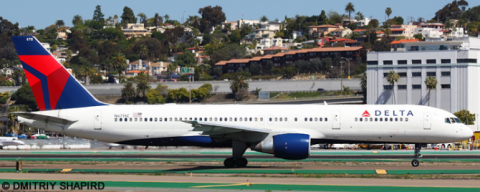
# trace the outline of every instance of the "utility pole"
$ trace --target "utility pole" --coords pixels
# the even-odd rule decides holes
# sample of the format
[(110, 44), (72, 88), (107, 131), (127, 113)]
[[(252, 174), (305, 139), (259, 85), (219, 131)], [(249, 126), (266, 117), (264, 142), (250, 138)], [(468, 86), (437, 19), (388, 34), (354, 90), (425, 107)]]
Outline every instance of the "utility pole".
[(342, 66), (343, 61), (340, 61), (341, 66), (340, 71), (341, 69), (340, 73), (341, 79), (341, 94), (339, 95), (343, 95), (343, 74), (342, 76), (343, 68), (343, 64)]
[(189, 81), (189, 102), (191, 105), (191, 83), (190, 85), (192, 76), (190, 74)]

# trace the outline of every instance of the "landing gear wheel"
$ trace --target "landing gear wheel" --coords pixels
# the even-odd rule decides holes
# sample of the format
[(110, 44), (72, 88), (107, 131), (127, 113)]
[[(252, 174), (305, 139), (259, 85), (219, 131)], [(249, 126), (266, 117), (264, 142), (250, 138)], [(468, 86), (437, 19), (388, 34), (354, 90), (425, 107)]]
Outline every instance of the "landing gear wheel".
[(225, 158), (224, 165), (224, 166), (228, 168), (232, 168), (235, 167), (235, 162), (233, 158), (227, 158), (226, 160)]
[(419, 165), (419, 161), (415, 159), (414, 161), (413, 159), (411, 163), (413, 167), (418, 167)]
[(236, 159), (235, 164), (236, 167), (238, 168), (242, 167), (246, 167), (248, 163), (247, 159), (243, 157)]

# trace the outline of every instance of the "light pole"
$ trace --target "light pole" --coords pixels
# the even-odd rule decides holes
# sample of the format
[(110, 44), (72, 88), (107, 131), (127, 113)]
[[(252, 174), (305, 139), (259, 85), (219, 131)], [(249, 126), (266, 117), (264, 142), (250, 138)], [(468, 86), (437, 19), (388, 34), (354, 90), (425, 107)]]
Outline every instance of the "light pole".
[(350, 79), (350, 62), (348, 58), (341, 57), (341, 59), (345, 59), (348, 63), (348, 79)]

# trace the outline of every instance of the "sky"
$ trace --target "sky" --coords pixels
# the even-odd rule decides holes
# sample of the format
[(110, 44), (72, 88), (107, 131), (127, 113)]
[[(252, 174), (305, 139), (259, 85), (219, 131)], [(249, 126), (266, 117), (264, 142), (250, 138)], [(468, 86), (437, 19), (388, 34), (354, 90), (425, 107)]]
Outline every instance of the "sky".
[[(199, 8), (218, 5), (222, 7), (228, 21), (235, 21), (241, 19), (253, 19), (258, 20), (262, 15), (266, 15), (270, 20), (284, 20), (285, 16), (290, 17), (297, 15), (319, 15), (322, 10), (328, 11), (332, 10), (343, 14), (346, 5), (349, 1), (353, 3), (356, 11), (362, 12), (365, 17), (377, 19), (381, 22), (386, 20), (386, 16), (385, 11), (386, 7), (392, 7), (392, 13), (389, 17), (401, 16), (406, 20), (411, 17), (416, 18), (422, 17), (428, 20), (434, 16), (435, 12), (454, 0), (327, 0), (277, 0), (273, 1), (267, 0), (171, 0), (167, 1), (163, 0), (77, 0), (73, 1), (69, 0), (11, 0), (9, 1), (2, 1), (0, 8), (0, 16), (8, 20), (13, 23), (18, 22), (21, 27), (25, 27), (29, 25), (34, 26), (38, 29), (42, 29), (55, 23), (56, 20), (63, 20), (66, 26), (73, 26), (71, 22), (74, 15), (81, 15), (83, 19), (92, 19), (96, 5), (100, 5), (105, 18), (116, 15), (121, 16), (123, 12), (123, 7), (128, 6), (133, 10), (135, 14), (142, 12), (146, 14), (148, 18), (153, 17), (156, 12), (162, 15), (168, 14), (171, 18), (182, 22), (183, 14), (186, 19), (190, 15), (198, 15)], [(480, 4), (480, 0), (467, 0), (472, 8)]]

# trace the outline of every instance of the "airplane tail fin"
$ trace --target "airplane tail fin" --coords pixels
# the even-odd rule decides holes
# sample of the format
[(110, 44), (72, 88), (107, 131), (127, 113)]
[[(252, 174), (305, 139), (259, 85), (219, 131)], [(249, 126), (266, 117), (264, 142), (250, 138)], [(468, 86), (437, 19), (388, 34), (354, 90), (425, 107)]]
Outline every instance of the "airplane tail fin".
[(88, 92), (50, 53), (50, 52), (45, 49), (35, 37), (31, 36), (14, 36), (12, 39), (23, 67), (24, 71), (37, 103), (39, 110), (49, 110), (75, 108), (107, 105), (99, 101)]

